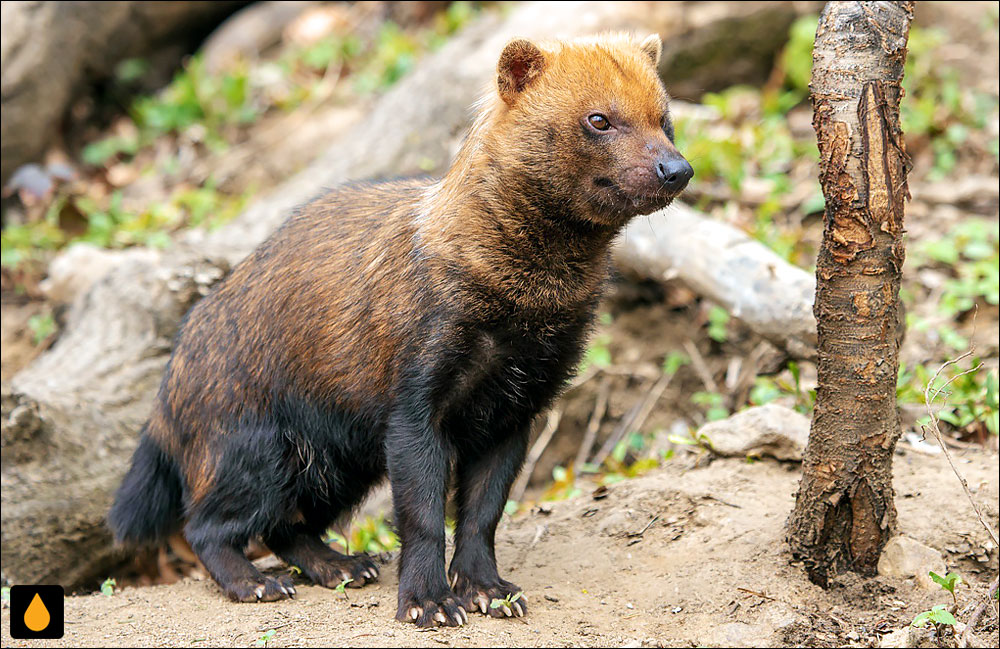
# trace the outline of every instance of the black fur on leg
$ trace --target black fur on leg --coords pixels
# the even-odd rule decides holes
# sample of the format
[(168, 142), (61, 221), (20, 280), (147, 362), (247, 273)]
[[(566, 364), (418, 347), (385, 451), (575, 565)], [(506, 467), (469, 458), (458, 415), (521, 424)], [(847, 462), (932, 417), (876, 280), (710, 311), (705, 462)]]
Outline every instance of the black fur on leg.
[(500, 578), (497, 569), (495, 554), (495, 532), (505, 506), (510, 487), (522, 466), (528, 440), (528, 427), (524, 424), (519, 432), (508, 437), (489, 453), (476, 453), (470, 450), (457, 459), (457, 477), (458, 524), (456, 530), (456, 546), (449, 572), (450, 583), (466, 609), (498, 617), (526, 614), (527, 606), (522, 597), (510, 607), (491, 607), (492, 600), (508, 598), (521, 592), (519, 587)]

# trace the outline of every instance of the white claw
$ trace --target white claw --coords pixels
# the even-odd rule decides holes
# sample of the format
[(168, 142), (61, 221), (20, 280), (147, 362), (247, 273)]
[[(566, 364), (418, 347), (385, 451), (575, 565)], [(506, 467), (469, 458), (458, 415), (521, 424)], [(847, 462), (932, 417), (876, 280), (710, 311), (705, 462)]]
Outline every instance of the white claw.
[(476, 600), (482, 614), (487, 614), (488, 610), (488, 602), (483, 598), (481, 597)]
[(434, 620), (441, 624), (446, 624), (447, 620), (443, 612), (439, 611), (434, 615)]
[(462, 626), (464, 625), (464, 621), (462, 617), (461, 613), (455, 613), (454, 616), (453, 616), (458, 626)]
[(411, 619), (415, 621), (416, 620), (417, 620), (420, 615), (420, 610), (417, 608), (411, 608), (409, 614)]
[(513, 606), (516, 610), (517, 616), (519, 617), (523, 617), (524, 613), (522, 608), (519, 602), (514, 602)]
[(458, 580), (457, 574), (454, 574), (450, 576), (449, 582), (449, 586), (453, 589), (454, 589), (457, 583), (457, 578)]
[(371, 579), (373, 577), (372, 576), (369, 570), (366, 569), (362, 574), (363, 577), (367, 579)]
[(510, 607), (505, 604), (503, 606), (503, 610), (505, 614), (507, 617), (511, 617), (513, 614), (510, 608)]
[(264, 593), (264, 586), (258, 586), (255, 590), (255, 594), (257, 598), (257, 599), (261, 599), (263, 597)]
[(373, 574), (374, 579), (379, 577), (379, 572), (376, 567), (375, 568), (374, 566), (370, 569)]
[(464, 623), (468, 623), (468, 615), (464, 607), (460, 606), (459, 605), (459, 610), (462, 617)]

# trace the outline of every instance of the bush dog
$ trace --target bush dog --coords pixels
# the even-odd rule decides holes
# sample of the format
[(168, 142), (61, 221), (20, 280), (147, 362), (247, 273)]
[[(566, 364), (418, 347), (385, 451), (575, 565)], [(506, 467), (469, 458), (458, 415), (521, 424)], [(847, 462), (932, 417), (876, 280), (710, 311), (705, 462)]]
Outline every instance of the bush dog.
[[(150, 417), (111, 511), (109, 522), (120, 543), (150, 543), (180, 530), (223, 591), (237, 602), (272, 601), (296, 594), (290, 577), (262, 575), (243, 554), (249, 542), (258, 540), (318, 585), (359, 587), (378, 578), (377, 565), (367, 556), (338, 554), (320, 539), (332, 523), (357, 505), (387, 473), (401, 545), (397, 619), (424, 626), (465, 624), (470, 610), (498, 617), (526, 614), (526, 598), (491, 609), (490, 603), (521, 591), (498, 575), (493, 540), (512, 483), (522, 466), (533, 418), (550, 404), (576, 369), (609, 269), (609, 245), (629, 219), (665, 207), (686, 186), (694, 171), (675, 148), (666, 92), (656, 72), (662, 41), (616, 34), (564, 42), (511, 41), (499, 57), (495, 87), (484, 100), (456, 159), (443, 178), (345, 185), (302, 206), (186, 315)], [(450, 484), (454, 486), (457, 512), (454, 557), (445, 569), (445, 506)]]

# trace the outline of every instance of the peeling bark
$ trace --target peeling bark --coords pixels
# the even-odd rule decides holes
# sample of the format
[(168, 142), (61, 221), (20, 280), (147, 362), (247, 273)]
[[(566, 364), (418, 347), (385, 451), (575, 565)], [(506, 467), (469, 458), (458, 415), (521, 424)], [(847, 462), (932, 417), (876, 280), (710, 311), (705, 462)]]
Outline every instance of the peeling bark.
[(898, 111), (913, 2), (830, 2), (825, 8), (817, 30), (811, 86), (815, 127), (820, 151), (820, 179), (826, 200), (825, 231), (817, 263), (817, 292), (814, 308), (818, 329), (818, 393), (797, 501), (788, 524), (788, 539), (794, 556), (803, 562), (811, 579), (822, 586), (847, 569), (867, 575), (876, 573), (878, 559), (897, 519), (891, 481), (891, 456), (901, 431), (895, 397), (898, 368), (898, 295), (903, 259), (903, 204), (909, 198), (906, 180), (908, 162), (903, 143)]

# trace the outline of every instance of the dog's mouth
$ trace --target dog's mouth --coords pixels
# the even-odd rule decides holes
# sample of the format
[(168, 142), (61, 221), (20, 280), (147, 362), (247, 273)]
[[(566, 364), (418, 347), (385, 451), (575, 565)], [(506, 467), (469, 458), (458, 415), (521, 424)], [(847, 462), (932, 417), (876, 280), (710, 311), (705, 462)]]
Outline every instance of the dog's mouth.
[(682, 192), (669, 192), (664, 188), (660, 188), (656, 191), (639, 193), (627, 191), (610, 178), (601, 176), (594, 179), (593, 183), (596, 190), (591, 201), (601, 211), (606, 211), (633, 216), (640, 214), (647, 214), (666, 207)]

